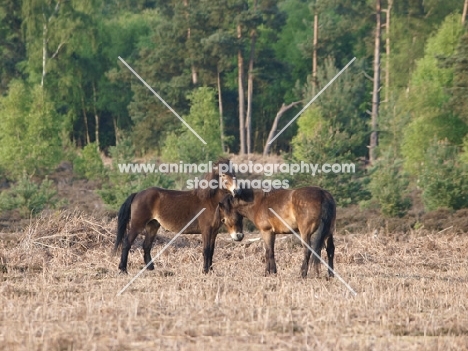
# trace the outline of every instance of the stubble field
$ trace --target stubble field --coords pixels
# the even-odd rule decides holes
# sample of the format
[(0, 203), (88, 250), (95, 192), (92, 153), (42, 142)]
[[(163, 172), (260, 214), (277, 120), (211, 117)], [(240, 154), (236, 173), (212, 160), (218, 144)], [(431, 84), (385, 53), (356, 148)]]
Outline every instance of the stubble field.
[[(414, 231), (408, 234), (346, 234), (339, 232), (335, 235), (336, 246), (335, 269), (358, 294), (354, 297), (338, 279), (327, 280), (325, 266), (321, 269), (322, 278), (300, 279), (299, 272), (303, 248), (290, 236), (278, 236), (276, 248), (278, 275), (264, 278), (263, 241), (247, 241), (259, 236), (254, 233), (248, 234), (242, 243), (232, 243), (226, 234), (219, 234), (214, 259), (214, 272), (208, 275), (202, 275), (201, 237), (197, 235), (182, 235), (155, 262), (156, 270), (144, 272), (120, 297), (116, 295), (144, 265), (140, 242), (136, 243), (129, 257), (129, 275), (120, 275), (117, 270), (119, 257), (111, 255), (114, 238), (115, 220), (94, 218), (73, 212), (59, 212), (32, 221), (29, 227), (18, 233), (2, 234), (0, 238), (0, 349), (5, 350), (241, 350), (453, 350), (468, 349), (468, 235), (450, 229), (440, 232)], [(174, 236), (170, 232), (161, 232), (152, 252), (153, 256)]]

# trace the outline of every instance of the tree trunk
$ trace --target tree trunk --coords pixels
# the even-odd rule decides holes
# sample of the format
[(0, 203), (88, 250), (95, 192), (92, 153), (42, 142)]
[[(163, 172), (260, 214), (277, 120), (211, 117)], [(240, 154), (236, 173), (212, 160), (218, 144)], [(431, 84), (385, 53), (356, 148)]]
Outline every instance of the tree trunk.
[[(194, 64), (193, 63), (193, 56), (190, 52), (189, 54), (191, 63), (191, 68), (192, 82), (195, 86), (198, 82), (198, 76), (197, 71)], [(191, 30), (189, 26), (187, 29), (187, 42), (190, 42), (191, 38)], [(189, 14), (188, 9), (185, 13), (185, 17), (187, 21), (188, 24), (189, 22)], [(188, 0), (184, 0), (183, 3), (185, 8), (188, 8)]]
[(45, 78), (47, 71), (46, 73), (47, 53), (47, 39), (48, 31), (47, 22), (45, 21), (43, 25), (43, 35), (42, 62), (42, 68), (41, 87), (45, 86), (44, 85)]
[[(245, 135), (245, 128), (244, 123), (245, 113), (244, 90), (243, 85), (244, 79), (244, 75), (243, 71), (244, 69), (244, 65), (242, 53), (242, 49), (240, 47), (237, 54), (238, 58), (238, 88), (239, 110), (239, 121), (240, 143), (240, 149), (239, 154), (241, 155), (245, 154), (246, 150)], [(237, 26), (237, 36), (239, 40), (239, 46), (242, 36), (242, 29), (240, 23)]]
[(84, 122), (86, 135), (86, 141), (88, 145), (90, 142), (89, 130), (88, 125), (86, 109), (83, 94), (83, 89), (82, 92), (81, 96), (82, 110)]
[(465, 0), (463, 9), (462, 18), (462, 24), (464, 24), (466, 19), (468, 8), (468, 0)]
[(376, 159), (376, 149), (378, 145), (378, 118), (379, 114), (380, 92), (380, 56), (381, 34), (381, 0), (376, 0), (376, 21), (375, 36), (374, 59), (374, 70), (373, 85), (372, 102), (371, 125), (371, 131), (369, 151), (369, 159), (370, 165), (374, 163)]
[(390, 39), (391, 11), (393, 3), (393, 0), (388, 0), (388, 7), (386, 11), (386, 25), (385, 23), (386, 29), (386, 57), (385, 80), (385, 102), (387, 102), (388, 104), (389, 98), (390, 75), (390, 55), (391, 51), (390, 44)]
[[(58, 13), (60, 6), (61, 3), (62, 2), (58, 1), (51, 15), (47, 18), (46, 19), (46, 14), (44, 12), (42, 13), (44, 22), (43, 23), (43, 43), (42, 64), (42, 68), (41, 87), (43, 87), (45, 82), (45, 77), (47, 73), (46, 67), (47, 61), (48, 52), (47, 51), (47, 44), (49, 40), (48, 35), (49, 35), (48, 30), (48, 23), (50, 23), (51, 19)], [(55, 57), (63, 44), (64, 43), (60, 43), (54, 56)]]
[(93, 98), (94, 102), (93, 106), (95, 118), (95, 141), (98, 149), (98, 151), (100, 146), (99, 137), (99, 116), (97, 112), (96, 106), (97, 102), (96, 91), (95, 87), (95, 83), (93, 81)]
[(289, 110), (291, 108), (301, 103), (301, 101), (297, 101), (287, 105), (287, 106), (283, 103), (276, 115), (269, 133), (268, 138), (264, 147), (263, 156), (267, 156), (269, 154), (271, 146), (269, 143), (273, 138), (276, 132), (278, 125), (279, 120), (285, 112)]
[(220, 133), (222, 150), (223, 152), (225, 151), (224, 138), (224, 131), (223, 112), (222, 91), (221, 80), (219, 68), (218, 67), (217, 74), (217, 78), (218, 98), (219, 115), (220, 125)]
[(251, 45), (250, 52), (248, 73), (247, 102), (246, 126), (247, 153), (250, 154), (252, 153), (251, 131), (252, 121), (252, 107), (253, 85), (253, 70), (254, 64), (255, 48), (257, 36), (255, 30), (252, 30), (251, 39)]
[(115, 145), (117, 146), (119, 143), (120, 136), (120, 132), (118, 128), (117, 121), (117, 119), (113, 114), (112, 118), (114, 130), (115, 136)]
[(314, 22), (313, 41), (313, 45), (312, 66), (312, 84), (313, 82), (312, 89), (312, 95), (315, 96), (318, 84), (317, 79), (317, 56), (318, 34), (318, 15), (316, 11), (317, 11), (315, 8), (314, 18)]

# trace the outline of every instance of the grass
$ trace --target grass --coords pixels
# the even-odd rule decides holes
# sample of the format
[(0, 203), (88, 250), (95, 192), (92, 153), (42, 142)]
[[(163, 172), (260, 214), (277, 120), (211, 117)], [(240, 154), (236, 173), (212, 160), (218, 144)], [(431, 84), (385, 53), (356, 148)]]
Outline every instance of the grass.
[[(406, 235), (397, 233), (378, 236), (368, 233), (350, 235), (336, 234), (336, 270), (359, 294), (355, 297), (336, 279), (310, 277), (304, 280), (298, 277), (303, 248), (289, 236), (278, 237), (276, 252), (278, 275), (263, 278), (263, 243), (246, 241), (259, 234), (248, 234), (242, 243), (232, 243), (226, 234), (218, 235), (214, 271), (208, 275), (202, 275), (201, 239), (199, 235), (182, 235), (155, 262), (156, 270), (144, 273), (120, 296), (115, 296), (143, 266), (141, 241), (137, 242), (129, 257), (129, 276), (120, 275), (117, 270), (119, 257), (111, 255), (114, 237), (115, 220), (97, 219), (74, 212), (59, 212), (33, 220), (23, 232), (0, 235), (0, 350), (7, 350), (228, 350), (240, 349), (249, 350), (289, 349), (300, 350), (460, 350), (468, 347), (468, 235), (448, 230), (441, 233), (419, 230)], [(154, 256), (170, 239), (172, 234), (162, 231), (152, 252)], [(323, 266), (321, 272), (324, 277), (326, 270)]]

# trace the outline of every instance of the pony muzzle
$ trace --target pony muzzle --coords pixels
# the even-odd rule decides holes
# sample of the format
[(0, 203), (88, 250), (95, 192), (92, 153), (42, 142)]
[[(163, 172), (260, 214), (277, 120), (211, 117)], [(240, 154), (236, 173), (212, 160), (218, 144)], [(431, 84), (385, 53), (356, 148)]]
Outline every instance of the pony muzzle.
[(244, 234), (242, 233), (231, 233), (231, 238), (235, 241), (242, 241), (244, 237)]

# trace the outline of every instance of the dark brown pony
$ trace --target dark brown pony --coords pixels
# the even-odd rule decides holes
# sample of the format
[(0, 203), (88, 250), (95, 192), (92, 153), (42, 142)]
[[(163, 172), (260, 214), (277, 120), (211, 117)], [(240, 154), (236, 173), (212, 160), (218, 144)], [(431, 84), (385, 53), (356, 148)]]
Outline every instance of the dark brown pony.
[[(329, 267), (333, 270), (333, 260), (335, 247), (333, 240), (333, 231), (336, 214), (336, 207), (334, 199), (330, 193), (318, 187), (305, 187), (293, 190), (281, 189), (266, 192), (262, 190), (242, 189), (235, 197), (226, 197), (219, 205), (220, 216), (228, 229), (232, 231), (231, 225), (238, 215), (244, 216), (253, 222), (260, 231), (266, 246), (266, 264), (265, 275), (277, 272), (274, 254), (275, 235), (292, 233), (290, 228), (300, 233), (302, 240), (310, 246), (319, 256), (326, 241), (326, 249)], [(311, 252), (304, 244), (304, 258), (301, 269), (302, 278), (307, 276), (308, 268)], [(320, 260), (314, 256), (313, 261), (318, 276)], [(269, 209), (273, 209), (288, 225), (290, 229)], [(317, 232), (312, 244), (311, 239), (314, 232)], [(333, 278), (333, 273), (329, 268), (328, 275)], [(237, 240), (242, 240), (242, 235)]]
[[(235, 195), (237, 191), (235, 179), (235, 174), (228, 172), (219, 172), (219, 164), (229, 164), (230, 160), (220, 160), (213, 167), (213, 171), (205, 176), (206, 181), (218, 180), (218, 187), (214, 189), (210, 188), (185, 191), (169, 190), (156, 187), (149, 188), (138, 193), (131, 194), (122, 205), (118, 214), (117, 236), (114, 251), (122, 244), (122, 252), (119, 268), (122, 272), (126, 272), (128, 255), (131, 246), (138, 234), (144, 232), (145, 238), (143, 245), (144, 255), (144, 261), (150, 271), (154, 269), (150, 253), (152, 245), (161, 224), (166, 229), (176, 233), (182, 229), (204, 208), (204, 212), (182, 233), (202, 234), (204, 263), (203, 272), (207, 273), (211, 268), (216, 236), (221, 223), (217, 218), (218, 204), (228, 193)], [(224, 182), (224, 186), (220, 186), (220, 182)], [(235, 235), (237, 240), (242, 240)]]

